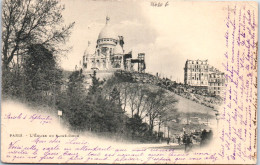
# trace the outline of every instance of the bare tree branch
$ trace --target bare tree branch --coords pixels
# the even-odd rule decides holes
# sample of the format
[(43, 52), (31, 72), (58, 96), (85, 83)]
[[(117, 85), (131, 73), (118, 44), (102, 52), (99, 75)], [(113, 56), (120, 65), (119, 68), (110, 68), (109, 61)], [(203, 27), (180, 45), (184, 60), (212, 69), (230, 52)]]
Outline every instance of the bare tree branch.
[(11, 62), (17, 50), (23, 50), (20, 52), (27, 52), (25, 51), (31, 44), (42, 44), (50, 49), (57, 50), (53, 52), (61, 51), (60, 46), (66, 43), (67, 40), (71, 33), (74, 23), (69, 24), (68, 26), (64, 26), (63, 23), (64, 21), (61, 13), (64, 9), (64, 6), (59, 4), (59, 1), (55, 0), (22, 0), (24, 1), (16, 0), (5, 0), (3, 3), (2, 22), (3, 20), (2, 39), (3, 43), (2, 52), (3, 67), (8, 68), (9, 63)]

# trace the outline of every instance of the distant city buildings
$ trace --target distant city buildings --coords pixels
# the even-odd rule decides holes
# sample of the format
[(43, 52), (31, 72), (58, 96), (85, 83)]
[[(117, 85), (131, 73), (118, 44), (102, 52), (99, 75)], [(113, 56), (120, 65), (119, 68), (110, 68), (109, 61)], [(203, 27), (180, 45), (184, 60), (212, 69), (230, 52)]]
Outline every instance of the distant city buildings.
[(222, 93), (225, 83), (225, 77), (223, 72), (221, 72), (216, 68), (208, 64), (208, 60), (187, 60), (185, 64), (184, 71), (184, 84), (187, 85), (191, 86), (197, 89), (202, 89), (200, 90), (206, 91), (210, 94), (215, 95), (222, 95)]

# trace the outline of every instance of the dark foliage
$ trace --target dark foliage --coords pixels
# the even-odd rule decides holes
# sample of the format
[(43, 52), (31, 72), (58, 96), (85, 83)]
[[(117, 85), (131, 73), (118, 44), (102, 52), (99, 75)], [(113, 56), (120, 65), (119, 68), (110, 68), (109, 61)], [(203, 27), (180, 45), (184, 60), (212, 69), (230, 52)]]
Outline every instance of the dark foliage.
[(129, 118), (126, 124), (127, 128), (130, 130), (132, 137), (132, 139), (138, 138), (142, 138), (146, 136), (148, 133), (149, 128), (148, 124), (143, 122), (141, 118), (141, 117), (136, 114), (135, 114), (133, 118)]
[[(79, 71), (74, 71), (69, 77), (69, 81), (68, 88), (66, 92), (67, 97), (63, 98), (65, 100), (61, 101), (60, 107), (64, 110), (65, 119), (69, 122), (72, 129), (81, 130), (83, 131), (86, 130), (97, 132), (111, 132), (116, 133), (122, 131), (122, 124), (125, 116), (120, 106), (117, 102), (105, 98), (102, 94), (102, 86), (103, 82), (99, 81), (96, 76), (95, 71), (92, 77), (92, 84), (87, 91), (84, 85), (84, 78), (83, 74)], [(113, 92), (112, 95), (116, 95)], [(116, 96), (112, 98), (117, 98)]]
[[(55, 101), (56, 95), (59, 91), (62, 83), (61, 81), (62, 77), (62, 73), (60, 69), (56, 66), (56, 61), (54, 55), (53, 57), (53, 53), (40, 44), (35, 44), (37, 45), (32, 45), (28, 48), (28, 52), (29, 56), (26, 57), (23, 66), (24, 82), (25, 92), (25, 96), (28, 100), (38, 102), (37, 100), (42, 100), (40, 101), (46, 102), (47, 101), (45, 96), (48, 96), (50, 100), (51, 100)], [(55, 105), (57, 103), (53, 102), (51, 102)]]

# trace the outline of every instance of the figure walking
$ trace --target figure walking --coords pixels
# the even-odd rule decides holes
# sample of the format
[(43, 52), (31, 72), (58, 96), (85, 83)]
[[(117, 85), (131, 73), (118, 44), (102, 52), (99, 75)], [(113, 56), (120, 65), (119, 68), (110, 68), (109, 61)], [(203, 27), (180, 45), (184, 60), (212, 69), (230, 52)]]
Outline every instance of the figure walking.
[(181, 137), (179, 136), (177, 137), (178, 141), (178, 144), (181, 145)]

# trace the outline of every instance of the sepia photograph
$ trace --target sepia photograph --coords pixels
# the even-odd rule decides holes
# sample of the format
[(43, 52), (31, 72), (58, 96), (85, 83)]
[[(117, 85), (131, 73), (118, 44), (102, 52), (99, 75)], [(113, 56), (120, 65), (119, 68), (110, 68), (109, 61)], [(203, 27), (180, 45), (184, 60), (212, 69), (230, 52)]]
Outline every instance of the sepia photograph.
[(57, 163), (162, 164), (253, 164), (257, 162), (257, 88), (258, 24), (258, 3), (251, 1), (224, 2), (206, 1), (140, 0), (124, 0), (3, 0), (1, 4), (2, 10), (2, 57), (1, 70), (2, 74), (1, 93), (1, 162), (6, 163)]

